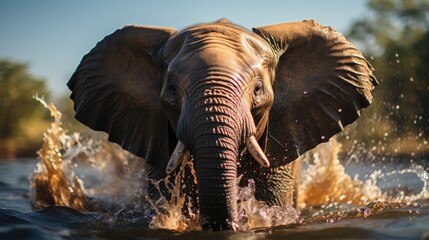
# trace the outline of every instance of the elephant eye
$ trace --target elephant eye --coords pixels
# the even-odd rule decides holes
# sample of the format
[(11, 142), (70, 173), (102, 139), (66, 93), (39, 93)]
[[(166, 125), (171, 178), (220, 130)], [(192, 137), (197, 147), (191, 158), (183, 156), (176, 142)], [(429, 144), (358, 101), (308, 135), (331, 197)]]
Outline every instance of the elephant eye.
[(261, 81), (259, 81), (255, 84), (254, 91), (254, 95), (257, 100), (259, 100), (261, 97), (263, 93), (263, 86)]
[(175, 81), (169, 79), (164, 88), (163, 92), (162, 97), (165, 103), (171, 106), (175, 106), (177, 102), (177, 95), (179, 94), (178, 91), (177, 86)]
[(176, 84), (170, 84), (167, 86), (167, 90), (170, 95), (175, 96), (177, 93), (177, 89), (175, 85)]

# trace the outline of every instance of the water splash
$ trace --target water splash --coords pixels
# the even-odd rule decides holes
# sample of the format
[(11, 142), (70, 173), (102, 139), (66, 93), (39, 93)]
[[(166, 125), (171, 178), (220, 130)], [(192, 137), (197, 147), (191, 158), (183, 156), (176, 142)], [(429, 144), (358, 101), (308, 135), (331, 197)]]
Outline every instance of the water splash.
[(76, 209), (83, 210), (91, 210), (84, 193), (82, 182), (75, 174), (72, 170), (70, 161), (63, 161), (61, 149), (67, 148), (72, 143), (62, 127), (61, 114), (52, 103), (48, 104), (41, 98), (35, 96), (34, 98), (43, 104), (50, 112), (54, 120), (51, 124), (50, 128), (45, 131), (43, 138), (43, 146), (38, 152), (40, 162), (37, 164), (37, 168), (31, 178), (31, 187), (30, 195), (31, 201), (36, 209), (46, 207), (52, 205), (69, 206)]
[[(198, 211), (192, 211), (192, 204), (184, 191), (185, 172), (195, 175), (191, 157), (186, 157), (174, 179), (168, 178), (151, 182), (158, 186), (163, 183), (171, 194), (171, 199), (161, 198), (158, 202), (149, 201), (147, 191), (147, 173), (144, 161), (121, 149), (118, 145), (108, 142), (105, 135), (91, 135), (90, 137), (80, 133), (69, 133), (62, 127), (61, 114), (52, 103), (48, 104), (38, 96), (34, 97), (50, 111), (53, 118), (50, 128), (43, 135), (44, 144), (38, 152), (40, 162), (30, 179), (31, 183), (30, 192), (31, 202), (36, 210), (52, 205), (68, 206), (81, 211), (94, 211), (106, 214), (105, 223), (112, 228), (133, 224), (144, 217), (151, 218), (149, 227), (153, 229), (166, 229), (178, 232), (200, 230)], [(299, 208), (303, 214), (290, 206), (280, 207), (276, 206), (270, 207), (264, 203), (256, 200), (254, 196), (255, 188), (253, 181), (249, 181), (248, 186), (239, 189), (238, 194), (238, 230), (247, 230), (299, 223), (321, 222), (334, 222), (345, 219), (362, 218), (394, 208), (400, 208), (429, 198), (429, 174), (422, 166), (414, 165), (408, 168), (385, 171), (368, 164), (369, 175), (351, 177), (339, 159), (342, 144), (333, 139), (300, 158), (308, 167), (303, 170), (299, 196)], [(412, 173), (421, 182), (422, 188), (414, 193), (405, 188), (383, 188), (381, 182), (394, 177)], [(188, 211), (183, 211), (186, 205)]]
[[(192, 210), (192, 202), (188, 199), (186, 193), (182, 191), (184, 188), (183, 184), (187, 167), (190, 173), (191, 171), (193, 181), (196, 185), (196, 177), (191, 156), (187, 156), (179, 168), (179, 171), (172, 182), (168, 176), (158, 181), (152, 181), (159, 190), (161, 183), (169, 188), (167, 189), (172, 197), (168, 199), (162, 196), (160, 200), (156, 203), (151, 201), (151, 207), (155, 210), (155, 214), (149, 226), (153, 229), (165, 229), (179, 232), (197, 230), (202, 230), (199, 221), (199, 213)], [(290, 206), (278, 207), (280, 206), (269, 206), (265, 203), (256, 199), (254, 195), (255, 193), (255, 184), (253, 180), (249, 180), (248, 186), (242, 187), (238, 186), (238, 221), (237, 229), (241, 231), (262, 228), (270, 228), (275, 226), (286, 225), (297, 222), (299, 217), (299, 211)], [(183, 208), (187, 198), (188, 200), (186, 215), (184, 213)], [(240, 182), (239, 178), (236, 185)]]
[(333, 138), (327, 143), (319, 145), (316, 149), (303, 157), (303, 161), (311, 162), (308, 167), (303, 173), (303, 180), (301, 184), (299, 196), (301, 201), (299, 207), (304, 208), (314, 206), (326, 206), (330, 204), (344, 204), (365, 205), (372, 201), (390, 200), (381, 190), (377, 185), (377, 177), (383, 177), (381, 170), (374, 170), (370, 177), (363, 181), (356, 176), (353, 179), (346, 171), (344, 165), (342, 165), (339, 159), (339, 155), (342, 145)]
[[(367, 163), (366, 166), (371, 169), (371, 173), (362, 180), (358, 174), (352, 178), (346, 171), (344, 166), (339, 160), (339, 155), (342, 145), (332, 138), (328, 143), (319, 145), (317, 148), (303, 157), (302, 161), (311, 162), (306, 170), (302, 173), (303, 179), (300, 186), (300, 198), (299, 207), (302, 209), (313, 209), (312, 213), (306, 218), (306, 222), (321, 221), (333, 222), (343, 219), (348, 219), (364, 217), (390, 209), (394, 209), (410, 205), (415, 205), (417, 200), (424, 200), (429, 198), (429, 173), (420, 165), (413, 165), (408, 168), (395, 170), (385, 171), (378, 169), (373, 169), (373, 164)], [(382, 183), (391, 178), (397, 178), (405, 174), (413, 174), (415, 179), (421, 180), (422, 186), (420, 190), (414, 193), (396, 188), (390, 189), (381, 187)]]
[(30, 179), (30, 199), (34, 208), (39, 209), (54, 205), (71, 207), (83, 211), (92, 211), (96, 210), (106, 212), (118, 211), (131, 204), (136, 208), (146, 209), (144, 199), (147, 194), (144, 161), (121, 149), (118, 145), (108, 142), (105, 135), (84, 136), (78, 133), (68, 134), (62, 126), (61, 114), (52, 102), (48, 104), (43, 98), (33, 97), (40, 102), (49, 110), (53, 120), (50, 127), (44, 132), (42, 148), (38, 152), (39, 163)]
[(265, 203), (256, 199), (254, 195), (255, 191), (255, 184), (253, 180), (249, 180), (248, 185), (242, 188), (239, 187), (238, 199), (239, 225), (239, 230), (248, 230), (262, 228), (271, 228), (276, 226), (287, 225), (295, 223), (298, 223), (300, 214), (301, 213), (291, 206), (287, 205), (282, 207), (278, 206), (269, 206)]
[[(192, 159), (189, 155), (185, 155), (183, 160), (173, 181), (170, 181), (170, 176), (167, 176), (163, 179), (157, 181), (153, 180), (151, 181), (160, 192), (161, 187), (160, 186), (163, 182), (172, 197), (168, 199), (160, 193), (161, 197), (156, 203), (148, 199), (152, 207), (155, 211), (153, 218), (149, 225), (150, 228), (155, 229), (165, 229), (179, 232), (195, 230), (201, 230), (199, 223), (199, 213), (192, 210), (192, 203), (185, 192), (183, 191), (184, 187), (183, 183), (185, 178), (185, 173), (190, 172), (195, 185), (196, 183), (196, 177)], [(183, 208), (187, 199), (188, 199), (187, 208), (187, 213), (184, 215)]]

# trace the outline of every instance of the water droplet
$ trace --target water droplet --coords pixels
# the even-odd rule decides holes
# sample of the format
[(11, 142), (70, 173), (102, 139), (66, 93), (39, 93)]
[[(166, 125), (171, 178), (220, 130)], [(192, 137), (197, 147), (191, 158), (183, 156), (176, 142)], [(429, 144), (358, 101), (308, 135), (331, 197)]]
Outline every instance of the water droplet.
[(327, 219), (326, 222), (329, 223), (334, 223), (336, 221), (333, 219)]
[(321, 138), (323, 141), (326, 137), (325, 136), (321, 136)]

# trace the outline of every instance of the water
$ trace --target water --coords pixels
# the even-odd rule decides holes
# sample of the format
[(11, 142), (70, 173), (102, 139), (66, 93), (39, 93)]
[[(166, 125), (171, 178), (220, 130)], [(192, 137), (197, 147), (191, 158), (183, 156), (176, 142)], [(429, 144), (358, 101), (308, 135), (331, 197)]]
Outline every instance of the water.
[(44, 103), (50, 110), (54, 120), (44, 136), (44, 144), (39, 153), (39, 159), (20, 159), (14, 162), (0, 162), (0, 239), (221, 239), (323, 239), (342, 238), (365, 239), (429, 239), (429, 159), (418, 159), (405, 156), (396, 159), (382, 160), (383, 156), (374, 156), (372, 161), (365, 161), (356, 153), (340, 154), (341, 144), (333, 140), (302, 157), (302, 172), (298, 210), (291, 207), (269, 207), (253, 198), (254, 187), (252, 183), (239, 190), (239, 231), (201, 232), (198, 223), (198, 212), (191, 212), (186, 217), (182, 213), (182, 206), (187, 200), (186, 195), (182, 190), (182, 174), (192, 174), (193, 168), (191, 159), (182, 163), (181, 172), (175, 179), (165, 179), (174, 197), (171, 201), (163, 200), (155, 202), (147, 200), (147, 180), (144, 162), (122, 150), (116, 145), (107, 143), (104, 136), (83, 136), (78, 133), (68, 133), (61, 126), (61, 115), (54, 106)]

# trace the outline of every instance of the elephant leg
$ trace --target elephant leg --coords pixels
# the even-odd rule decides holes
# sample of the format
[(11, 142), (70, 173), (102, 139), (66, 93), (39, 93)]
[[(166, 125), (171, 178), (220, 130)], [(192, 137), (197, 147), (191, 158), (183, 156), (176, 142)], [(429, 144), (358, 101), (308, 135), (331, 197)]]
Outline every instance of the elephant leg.
[(281, 206), (290, 205), (296, 207), (298, 199), (297, 194), (298, 194), (299, 178), (299, 163), (292, 162), (286, 165), (275, 168), (264, 168), (252, 160), (246, 162), (242, 169), (242, 174), (243, 176), (240, 183), (241, 186), (246, 186), (250, 178), (255, 182), (255, 196), (257, 200), (264, 201), (270, 206), (275, 205)]

